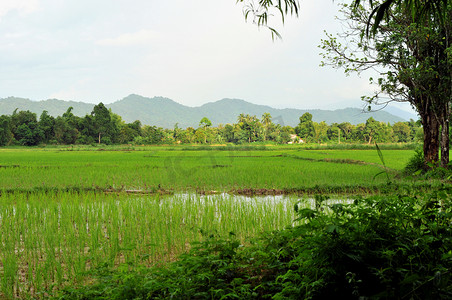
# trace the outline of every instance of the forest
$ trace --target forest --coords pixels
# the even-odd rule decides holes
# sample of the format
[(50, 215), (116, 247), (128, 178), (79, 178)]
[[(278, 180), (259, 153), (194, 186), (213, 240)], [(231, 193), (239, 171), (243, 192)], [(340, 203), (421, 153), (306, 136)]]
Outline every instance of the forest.
[(142, 125), (139, 120), (129, 123), (124, 122), (121, 117), (110, 110), (101, 102), (93, 108), (93, 112), (82, 117), (74, 115), (71, 107), (61, 116), (54, 117), (43, 111), (39, 117), (35, 113), (28, 111), (15, 111), (10, 115), (0, 115), (0, 146), (16, 145), (31, 146), (50, 144), (55, 145), (62, 145), (81, 144), (85, 145), (98, 144), (134, 144), (138, 145), (179, 144), (222, 144), (226, 143), (241, 144), (257, 142), (271, 142), (279, 144), (296, 143), (385, 143), (413, 143), (422, 141), (422, 128), (419, 121), (397, 122), (393, 124), (380, 122), (370, 117), (365, 123), (354, 125), (348, 122), (328, 124), (324, 122), (313, 122), (311, 113), (304, 113), (300, 118), (299, 124), (294, 127), (281, 125), (272, 121), (272, 117), (269, 113), (265, 113), (260, 117), (243, 114), (238, 115), (236, 123), (220, 125), (213, 127), (207, 116), (201, 119), (197, 128), (189, 127), (180, 129), (176, 123), (173, 129), (169, 129), (148, 125)]

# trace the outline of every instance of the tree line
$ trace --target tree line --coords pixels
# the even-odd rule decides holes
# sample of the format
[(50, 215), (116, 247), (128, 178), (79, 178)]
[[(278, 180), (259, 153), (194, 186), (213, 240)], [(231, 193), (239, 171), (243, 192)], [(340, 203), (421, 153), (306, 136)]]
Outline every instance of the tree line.
[(419, 121), (399, 122), (392, 124), (376, 121), (371, 117), (365, 123), (354, 125), (348, 122), (328, 124), (324, 122), (314, 122), (310, 113), (303, 114), (297, 126), (286, 126), (273, 122), (272, 116), (268, 113), (264, 113), (260, 118), (246, 114), (239, 114), (236, 123), (214, 126), (207, 116), (201, 119), (197, 128), (192, 127), (180, 128), (177, 123), (172, 130), (155, 126), (143, 125), (138, 120), (127, 124), (121, 117), (105, 107), (104, 103), (100, 103), (94, 107), (92, 112), (82, 117), (74, 115), (71, 107), (61, 116), (54, 117), (43, 111), (38, 119), (35, 113), (28, 111), (15, 111), (10, 115), (0, 115), (0, 146), (15, 145), (32, 146), (44, 144), (57, 144), (61, 145), (80, 144), (163, 144), (206, 144), (229, 143), (240, 144), (258, 142), (272, 142), (282, 144), (292, 142), (315, 143), (338, 142), (336, 143), (413, 142), (422, 140), (422, 129)]

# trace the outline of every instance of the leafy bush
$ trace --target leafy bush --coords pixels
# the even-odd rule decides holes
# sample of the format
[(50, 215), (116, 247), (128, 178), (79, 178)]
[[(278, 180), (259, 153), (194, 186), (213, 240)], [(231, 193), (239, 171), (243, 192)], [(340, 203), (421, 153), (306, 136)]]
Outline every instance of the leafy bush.
[[(288, 262), (283, 274), (278, 275), (277, 280), (280, 284), (280, 290), (274, 298), (296, 297), (306, 299), (337, 299), (339, 294), (345, 299), (357, 299), (361, 297), (376, 299), (448, 299), (452, 294), (450, 269), (452, 265), (452, 239), (450, 225), (452, 218), (450, 203), (449, 191), (442, 190), (424, 199), (399, 195), (385, 198), (377, 197), (356, 200), (352, 205), (335, 204), (331, 206), (332, 214), (327, 214), (308, 209), (300, 211), (300, 218), (308, 220), (306, 224), (292, 229), (289, 240), (283, 244), (285, 250), (292, 249), (284, 255)], [(285, 261), (279, 255), (277, 262)]]
[(419, 148), (415, 151), (415, 152), (414, 156), (410, 158), (410, 159), (407, 165), (405, 166), (404, 171), (405, 174), (410, 175), (417, 173), (421, 173), (425, 168), (425, 163), (423, 150)]
[(423, 196), (396, 195), (358, 198), (351, 204), (341, 204), (323, 205), (325, 197), (316, 197), (316, 209), (299, 209), (295, 207), (302, 225), (267, 234), (244, 247), (233, 236), (226, 238), (211, 235), (204, 242), (194, 245), (190, 252), (181, 256), (179, 260), (164, 267), (131, 272), (127, 269), (109, 270), (102, 269), (94, 274), (95, 284), (65, 289), (58, 299), (266, 299), (452, 299), (452, 228), (451, 188), (442, 188), (429, 195)]
[(450, 179), (452, 176), (452, 163), (450, 163), (447, 169), (430, 163), (426, 166), (424, 158), (423, 150), (419, 147), (415, 152), (415, 154), (410, 160), (404, 169), (404, 175), (414, 175), (419, 176), (424, 179)]

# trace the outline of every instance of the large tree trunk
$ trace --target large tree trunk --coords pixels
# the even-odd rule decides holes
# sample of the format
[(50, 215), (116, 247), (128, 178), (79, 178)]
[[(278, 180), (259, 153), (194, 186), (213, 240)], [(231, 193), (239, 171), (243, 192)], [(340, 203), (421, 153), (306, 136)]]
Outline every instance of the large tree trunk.
[(439, 135), (440, 123), (433, 113), (425, 111), (420, 113), (423, 126), (424, 140), (423, 150), (424, 154), (425, 164), (425, 169), (430, 168), (430, 165), (437, 165), (439, 158)]
[(441, 167), (446, 168), (448, 168), (449, 160), (449, 123), (448, 121), (443, 123), (441, 133)]
[(450, 142), (449, 133), (449, 120), (450, 112), (449, 105), (450, 104), (446, 103), (441, 116), (441, 167), (446, 168), (448, 168), (449, 160), (449, 146)]

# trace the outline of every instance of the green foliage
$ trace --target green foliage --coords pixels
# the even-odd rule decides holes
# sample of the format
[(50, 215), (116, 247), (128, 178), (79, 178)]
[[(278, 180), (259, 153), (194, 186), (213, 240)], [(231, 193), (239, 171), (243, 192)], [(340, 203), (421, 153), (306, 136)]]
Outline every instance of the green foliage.
[(386, 299), (414, 298), (421, 299), (447, 299), (451, 294), (451, 259), (452, 233), (449, 225), (452, 217), (450, 204), (451, 190), (441, 190), (422, 199), (401, 195), (357, 199), (352, 205), (334, 204), (330, 206), (332, 213), (324, 213), (314, 210), (310, 215), (303, 211), (299, 215), (306, 219), (306, 224), (289, 230), (292, 234), (288, 240), (278, 241), (277, 246), (290, 250), (282, 257), (278, 257), (274, 262), (281, 262), (287, 266), (283, 274), (277, 276), (281, 287), (278, 296), (291, 298), (331, 299), (338, 295), (345, 299), (371, 298)]
[(4, 146), (9, 144), (11, 141), (13, 134), (12, 136), (11, 127), (11, 118), (8, 116), (3, 115), (1, 116), (0, 117), (0, 146)]
[[(81, 144), (90, 145), (95, 143), (110, 144), (134, 144), (138, 145), (171, 144), (224, 144), (228, 143), (243, 144), (266, 142), (270, 144), (286, 144), (303, 138), (305, 142), (316, 143), (367, 142), (371, 141), (384, 142), (391, 142), (393, 138), (391, 125), (382, 122), (378, 122), (371, 118), (364, 124), (353, 125), (347, 122), (329, 125), (324, 121), (318, 123), (313, 121), (311, 113), (304, 113), (300, 118), (300, 124), (294, 128), (290, 126), (283, 126), (272, 121), (272, 116), (268, 113), (264, 113), (261, 119), (249, 114), (239, 114), (236, 124), (220, 124), (216, 127), (212, 127), (212, 123), (207, 117), (202, 118), (197, 129), (190, 127), (183, 129), (177, 125), (172, 129), (146, 125), (142, 126), (141, 122), (125, 123), (119, 115), (106, 108), (104, 104), (100, 103), (94, 107), (91, 114), (80, 117), (73, 114), (73, 107), (69, 107), (62, 115), (55, 118), (49, 115), (47, 111), (43, 111), (38, 122), (35, 114), (29, 111), (15, 111), (12, 116), (2, 115), (0, 121), (0, 146), (16, 143), (22, 145), (55, 144), (66, 145)], [(404, 136), (403, 141), (412, 142), (419, 127), (417, 122), (403, 123), (404, 127), (410, 126), (409, 136)], [(280, 115), (277, 121), (283, 121)], [(294, 137), (295, 132), (299, 137)]]
[(41, 131), (43, 136), (42, 141), (47, 143), (48, 142), (52, 139), (54, 134), (54, 130), (55, 118), (49, 115), (47, 111), (44, 110), (41, 115), (40, 117), (38, 126)]
[(314, 123), (312, 120), (312, 114), (308, 113), (304, 113), (300, 118), (300, 122), (296, 128), (295, 126), (295, 130), (296, 134), (300, 136), (304, 141), (309, 141), (313, 139), (316, 133), (315, 130)]
[(142, 134), (134, 137), (134, 143), (139, 145), (140, 144), (162, 144), (164, 140), (165, 135), (163, 130), (162, 128), (158, 128), (155, 126), (149, 126), (145, 125), (141, 130)]
[(390, 184), (391, 182), (389, 174), (388, 169), (385, 163), (383, 154), (381, 150), (378, 145), (379, 144), (375, 144), (378, 155), (384, 169), (380, 172), (375, 175), (374, 176), (374, 180), (378, 175), (385, 174), (387, 179), (387, 183)]
[(280, 0), (276, 1), (268, 0), (255, 2), (250, 0), (237, 0), (237, 3), (243, 3), (243, 11), (245, 16), (245, 20), (248, 20), (248, 18), (252, 18), (254, 23), (261, 27), (265, 27), (269, 29), (271, 33), (273, 39), (281, 38), (281, 36), (275, 28), (268, 26), (268, 21), (269, 17), (272, 17), (275, 13), (281, 16), (281, 19), (284, 24), (285, 16), (289, 15), (293, 15), (298, 16), (298, 12), (300, 7), (298, 0)]
[(408, 175), (418, 174), (418, 175), (424, 171), (425, 167), (425, 163), (423, 150), (419, 148), (415, 150), (415, 154), (411, 157), (408, 163), (404, 169), (404, 173)]
[(77, 129), (70, 125), (70, 119), (67, 117), (60, 117), (60, 116), (55, 119), (54, 126), (54, 137), (58, 144), (74, 144), (76, 141), (78, 137), (79, 133)]
[(132, 273), (127, 265), (122, 265), (113, 272), (106, 264), (88, 273), (100, 280), (94, 285), (89, 288), (69, 287), (65, 289), (64, 294), (57, 298), (61, 300), (70, 299), (84, 300), (93, 299), (110, 299), (114, 300), (131, 299), (150, 299), (147, 297), (148, 291), (146, 288), (146, 278), (140, 271), (136, 269)]
[(245, 247), (232, 236), (226, 239), (215, 235), (208, 236), (202, 243), (194, 244), (189, 253), (181, 256), (179, 260), (166, 266), (148, 269), (145, 273), (116, 271), (101, 272), (93, 275), (95, 279), (94, 284), (65, 289), (59, 299), (87, 299), (87, 295), (93, 299), (215, 299), (338, 299), (449, 299), (452, 295), (452, 230), (450, 226), (452, 219), (452, 189), (443, 188), (422, 197), (399, 194), (393, 196), (358, 198), (350, 204), (328, 204), (326, 197), (317, 198), (315, 208), (296, 208), (301, 225), (266, 234)]
[(248, 143), (260, 141), (264, 138), (265, 132), (262, 124), (259, 119), (255, 116), (251, 116), (247, 114), (240, 114), (238, 117), (237, 129), (235, 133), (235, 137), (240, 144), (244, 143)]
[[(434, 26), (434, 25), (443, 24), (447, 21), (447, 9), (449, 4), (449, 0), (406, 0), (402, 1), (398, 0), (393, 0), (375, 1), (369, 0), (372, 10), (369, 15), (367, 23), (367, 33), (369, 33), (369, 29), (372, 29), (372, 35), (376, 33), (381, 23), (393, 17), (392, 10), (395, 7), (403, 9), (407, 11), (414, 22), (421, 24), (427, 22)], [(354, 7), (358, 7), (365, 1), (359, 0), (354, 0), (353, 3)]]
[(240, 263), (237, 259), (237, 251), (242, 246), (237, 239), (222, 239), (215, 235), (210, 235), (202, 242), (193, 244), (189, 253), (181, 255), (178, 261), (172, 264), (170, 268), (153, 268), (149, 270), (132, 271), (126, 266), (122, 266), (116, 270), (112, 270), (103, 265), (90, 274), (98, 279), (95, 284), (87, 287), (72, 287), (66, 288), (58, 299), (195, 299), (229, 299), (253, 295), (245, 281), (246, 277), (241, 278), (241, 274), (236, 271), (237, 267)]
[(199, 125), (201, 127), (206, 128), (211, 126), (212, 124), (210, 120), (206, 117), (203, 117), (200, 122)]
[[(207, 116), (212, 122), (213, 126), (233, 124), (240, 113), (246, 112), (252, 115), (261, 116), (263, 112), (261, 106), (237, 99), (224, 99), (198, 107), (188, 107), (175, 102), (171, 99), (159, 97), (149, 98), (131, 95), (106, 106), (129, 123), (139, 118), (142, 124), (153, 125), (165, 128), (173, 128), (177, 122), (180, 128), (198, 127), (200, 117)], [(11, 114), (16, 107), (20, 110), (29, 110), (39, 115), (46, 109), (52, 117), (61, 116), (67, 109), (68, 105), (72, 106), (74, 115), (83, 118), (86, 114), (90, 115), (95, 105), (81, 102), (68, 102), (63, 100), (41, 101), (32, 101), (25, 99), (8, 97), (0, 100), (0, 114)], [(317, 122), (324, 121), (329, 124), (346, 121), (356, 125), (365, 122), (369, 115), (380, 121), (393, 123), (404, 120), (383, 110), (364, 115), (361, 108), (346, 108), (334, 110), (320, 110), (310, 111), (313, 115), (313, 120)], [(271, 114), (274, 125), (281, 124), (296, 126), (299, 121), (299, 117), (307, 110), (293, 109), (275, 109), (268, 106), (265, 111)]]
[(118, 130), (117, 125), (112, 118), (111, 112), (110, 112), (101, 101), (98, 105), (94, 106), (91, 116), (93, 117), (93, 122), (96, 134), (98, 135), (98, 140), (99, 144), (104, 143), (110, 144), (116, 135)]
[(394, 134), (394, 141), (397, 142), (408, 142), (410, 139), (411, 129), (409, 125), (405, 122), (397, 122), (392, 126)]
[(426, 163), (424, 158), (424, 154), (422, 149), (418, 148), (415, 153), (411, 158), (403, 170), (403, 174), (407, 175), (407, 178), (416, 178), (422, 180), (430, 180), (435, 179), (446, 180), (450, 180), (452, 177), (451, 165), (449, 164), (448, 168), (438, 166), (434, 163)]
[[(338, 37), (327, 34), (327, 39), (322, 42), (323, 55), (327, 62), (337, 68), (343, 68), (346, 74), (358, 73), (375, 68), (385, 70), (378, 74), (378, 78), (369, 78), (370, 83), (376, 84), (378, 88), (374, 95), (363, 97), (371, 109), (371, 105), (385, 105), (391, 101), (405, 101), (410, 103), (420, 116), (424, 128), (424, 160), (430, 164), (439, 162), (439, 154), (441, 150), (441, 166), (447, 168), (449, 161), (449, 141), (448, 133), (450, 114), (451, 75), (450, 70), (452, 65), (450, 60), (451, 42), (451, 22), (438, 22), (436, 9), (440, 7), (441, 15), (446, 21), (451, 19), (452, 7), (448, 1), (398, 1), (389, 0), (381, 2), (375, 1), (376, 10), (370, 5), (343, 6), (344, 31)], [(385, 13), (388, 17), (382, 27), (375, 27), (371, 38), (366, 37), (366, 29), (375, 15), (376, 25)], [(396, 140), (404, 141), (409, 133), (408, 127), (396, 125)], [(366, 126), (365, 134), (369, 142), (379, 137), (373, 135), (372, 126)], [(422, 23), (414, 22), (411, 14), (423, 14)], [(425, 10), (419, 9), (420, 4)]]
[(386, 142), (390, 142), (392, 139), (392, 129), (389, 125), (382, 122), (378, 122), (371, 117), (366, 121), (366, 124), (363, 132), (363, 136), (368, 143), (371, 144), (371, 142), (379, 142), (377, 143)]
[(41, 129), (38, 125), (37, 119), (35, 114), (29, 111), (20, 111), (16, 114), (16, 110), (11, 117), (11, 130), (14, 137), (18, 144), (25, 146), (33, 146), (39, 144), (43, 138), (43, 133)]

